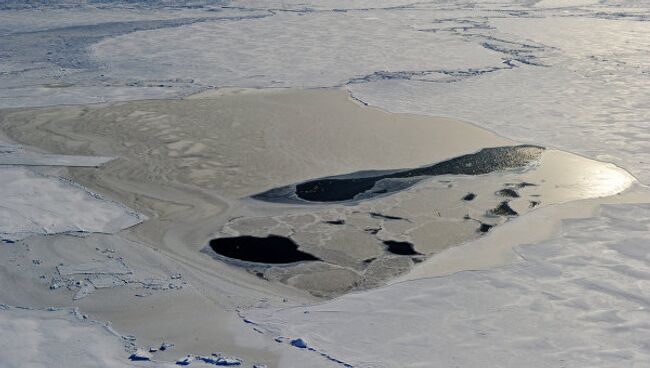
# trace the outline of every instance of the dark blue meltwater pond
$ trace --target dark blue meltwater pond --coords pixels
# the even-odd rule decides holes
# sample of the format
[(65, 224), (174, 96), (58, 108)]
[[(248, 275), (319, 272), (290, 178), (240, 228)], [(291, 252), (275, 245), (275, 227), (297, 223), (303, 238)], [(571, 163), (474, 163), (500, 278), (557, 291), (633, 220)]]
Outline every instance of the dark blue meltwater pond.
[(316, 261), (320, 259), (309, 254), (298, 250), (298, 245), (292, 240), (285, 237), (274, 235), (270, 235), (266, 237), (243, 236), (219, 238), (211, 240), (209, 244), (210, 248), (218, 254), (230, 258), (248, 262), (272, 264), (284, 264), (305, 261)]
[(502, 170), (521, 168), (539, 159), (544, 151), (543, 147), (531, 145), (519, 145), (499, 147), (486, 148), (474, 153), (464, 155), (430, 165), (417, 168), (377, 171), (366, 171), (337, 176), (316, 179), (297, 184), (272, 189), (252, 197), (258, 200), (273, 202), (314, 202), (319, 203), (352, 201), (373, 198), (404, 190), (429, 177), (445, 175), (480, 175)]

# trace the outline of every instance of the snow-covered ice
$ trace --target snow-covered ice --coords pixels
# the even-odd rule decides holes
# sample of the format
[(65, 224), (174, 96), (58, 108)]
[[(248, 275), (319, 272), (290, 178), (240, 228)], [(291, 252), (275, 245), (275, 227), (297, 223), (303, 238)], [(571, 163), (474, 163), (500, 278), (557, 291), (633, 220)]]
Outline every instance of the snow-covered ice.
[(447, 277), (423, 279), (400, 283), (358, 294), (349, 294), (320, 305), (274, 310), (252, 310), (244, 316), (271, 335), (308, 340), (314, 349), (353, 366), (368, 367), (495, 367), (553, 367), (567, 365), (573, 367), (640, 367), (650, 365), (650, 349), (646, 341), (649, 335), (650, 273), (650, 205), (627, 206), (606, 205), (598, 217), (565, 221), (561, 236), (543, 243), (518, 247), (520, 262), (499, 269), (461, 272)]
[[(5, 368), (42, 367), (116, 368), (140, 366), (130, 363), (124, 349), (128, 341), (114, 332), (109, 325), (84, 319), (73, 309), (47, 309), (43, 310), (13, 307), (0, 305), (0, 345), (2, 352), (0, 356), (0, 366)], [(171, 367), (171, 364), (158, 364), (157, 366)]]
[(129, 358), (129, 359), (133, 361), (148, 361), (152, 359), (153, 355), (144, 349), (142, 348), (138, 348), (134, 353), (133, 352)]
[(19, 240), (34, 234), (45, 234), (91, 232), (113, 233), (141, 222), (144, 216), (133, 211), (120, 204), (104, 199), (99, 195), (65, 179), (37, 174), (23, 167), (0, 167), (0, 185), (3, 194), (0, 198), (0, 239), (11, 241)]

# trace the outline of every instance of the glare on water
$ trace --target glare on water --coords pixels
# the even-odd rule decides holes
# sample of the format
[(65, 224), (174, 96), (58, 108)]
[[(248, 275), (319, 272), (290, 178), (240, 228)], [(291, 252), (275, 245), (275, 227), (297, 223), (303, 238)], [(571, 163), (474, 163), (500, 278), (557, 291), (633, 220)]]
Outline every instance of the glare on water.
[(531, 173), (531, 179), (535, 179), (544, 184), (539, 187), (547, 201), (556, 202), (588, 198), (609, 196), (622, 192), (635, 182), (635, 178), (626, 171), (612, 164), (595, 161), (577, 155), (555, 150), (548, 150), (543, 156), (538, 168)]

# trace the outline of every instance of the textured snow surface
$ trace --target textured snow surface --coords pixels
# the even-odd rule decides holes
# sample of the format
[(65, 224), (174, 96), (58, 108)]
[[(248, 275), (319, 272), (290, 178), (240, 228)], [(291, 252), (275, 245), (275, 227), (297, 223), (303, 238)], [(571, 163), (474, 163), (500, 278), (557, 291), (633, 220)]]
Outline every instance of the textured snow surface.
[(0, 167), (0, 187), (2, 191), (0, 198), (0, 239), (11, 240), (18, 240), (34, 234), (46, 234), (80, 232), (92, 232), (113, 233), (141, 222), (144, 217), (120, 204), (103, 199), (98, 195), (62, 178), (43, 176), (21, 167)]
[(234, 21), (212, 21), (131, 33), (103, 39), (90, 46), (89, 60), (110, 67), (103, 72), (107, 79), (122, 81), (191, 80), (190, 84), (176, 83), (172, 89), (182, 86), (297, 87), (345, 86), (358, 100), (390, 111), (449, 116), (468, 120), (510, 138), (564, 149), (621, 165), (645, 182), (650, 178), (650, 161), (643, 157), (650, 148), (646, 126), (650, 118), (650, 36), (650, 4), (642, 1), (609, 1), (601, 2), (576, 0), (529, 2), (507, 1), (470, 3), (462, 1), (420, 3), (390, 2), (275, 2), (237, 1), (230, 4), (249, 9), (273, 8), (273, 15)]
[(650, 58), (650, 22), (621, 19), (600, 19), (576, 17), (552, 17), (540, 19), (493, 19), (486, 23), (517, 38), (531, 39), (546, 46), (546, 52), (536, 51), (537, 58), (546, 67), (520, 67), (447, 84), (433, 83), (402, 79), (387, 80), (349, 86), (354, 96), (368, 103), (396, 112), (407, 112), (453, 116), (469, 120), (513, 139), (547, 145), (579, 153), (623, 166), (643, 181), (650, 182), (650, 161), (646, 158), (650, 147), (647, 125), (650, 120)]
[[(450, 67), (461, 69), (480, 68), (486, 65), (498, 65), (502, 62), (499, 55), (473, 43), (428, 32), (419, 32), (413, 28), (421, 21), (417, 12), (398, 12), (370, 11), (352, 15), (339, 12), (329, 12), (317, 15), (302, 16), (292, 13), (284, 13), (265, 18), (244, 20), (231, 23), (205, 23), (174, 29), (135, 33), (102, 41), (92, 47), (95, 57), (111, 66), (108, 76), (117, 79), (153, 79), (165, 74), (174, 79), (186, 75), (193, 75), (195, 80), (204, 85), (233, 86), (290, 86), (311, 87), (344, 85), (351, 79), (365, 76), (381, 70), (397, 71), (404, 70), (441, 70)], [(176, 46), (159, 47), (165, 43), (174, 45), (178, 42), (204, 46), (188, 48)]]
[[(3, 351), (0, 355), (0, 366), (4, 368), (45, 367), (111, 368), (144, 366), (128, 362), (125, 350), (126, 340), (112, 331), (107, 325), (83, 319), (73, 309), (61, 309), (39, 310), (11, 307), (0, 305), (0, 347)], [(156, 366), (173, 366), (169, 364)]]
[(317, 351), (357, 367), (573, 367), (644, 367), (650, 365), (650, 310), (650, 205), (625, 206), (609, 205), (603, 207), (599, 217), (564, 222), (561, 237), (543, 243), (518, 247), (521, 262), (498, 269), (458, 273), (448, 277), (416, 280), (356, 294), (347, 295), (321, 305), (279, 310), (253, 310), (244, 316), (274, 336), (305, 339)]

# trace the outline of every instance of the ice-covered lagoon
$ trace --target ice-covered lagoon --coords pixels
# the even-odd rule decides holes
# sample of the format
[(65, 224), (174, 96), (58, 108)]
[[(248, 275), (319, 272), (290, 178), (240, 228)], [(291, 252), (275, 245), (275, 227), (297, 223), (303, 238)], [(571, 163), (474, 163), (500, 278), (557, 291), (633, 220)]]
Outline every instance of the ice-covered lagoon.
[[(470, 11), (465, 4), (384, 4), (388, 9), (370, 9), (354, 2), (355, 11), (316, 3), (309, 8), (284, 4), (271, 12), (244, 2), (243, 9), (123, 9), (50, 9), (41, 14), (63, 14), (41, 34), (69, 37), (70, 46), (51, 60), (25, 52), (15, 64), (39, 62), (38, 69), (16, 68), (3, 75), (3, 106), (50, 105), (185, 95), (207, 86), (343, 86), (344, 90), (227, 92), (181, 101), (148, 101), (10, 112), (6, 133), (26, 147), (9, 145), (7, 162), (53, 164), (11, 169), (25, 181), (12, 181), (11, 213), (20, 210), (26, 220), (10, 222), (28, 232), (66, 232), (73, 235), (31, 236), (4, 249), (5, 279), (20, 287), (5, 288), (0, 302), (38, 308), (75, 305), (92, 320), (112, 321), (117, 333), (92, 335), (127, 344), (127, 350), (158, 348), (151, 356), (159, 362), (222, 351), (222, 364), (231, 357), (272, 366), (519, 366), (553, 366), (569, 362), (576, 366), (642, 366), (647, 360), (644, 328), (647, 214), (645, 189), (644, 124), (648, 117), (646, 85), (646, 10), (642, 4), (540, 4), (480, 4)], [(546, 147), (539, 161), (518, 170), (476, 177), (434, 177), (415, 183), (398, 178), (376, 182), (376, 197), (326, 204), (255, 201), (250, 195), (327, 176), (375, 169), (390, 170), (425, 166), (490, 147), (530, 144)], [(247, 235), (263, 238), (272, 233), (290, 239), (321, 260), (280, 267), (238, 264), (209, 253), (208, 240)], [(22, 12), (8, 12), (17, 32), (4, 40), (3, 51), (34, 36), (19, 30), (32, 28)], [(143, 18), (178, 18), (174, 13), (188, 16), (219, 15), (229, 19), (155, 21), (135, 33), (122, 23), (126, 15), (141, 29)], [(390, 111), (453, 117), (446, 119), (391, 115), (350, 102), (346, 90), (357, 100)], [(128, 354), (116, 358), (110, 349), (92, 362), (125, 365)], [(407, 243), (419, 254), (392, 255), (389, 247)], [(52, 189), (36, 197), (28, 185), (34, 178)], [(212, 48), (159, 48), (161, 42), (212, 46)], [(40, 320), (48, 311), (24, 312), (25, 324)], [(501, 206), (504, 216), (486, 216), (505, 201), (516, 216)], [(312, 296), (333, 296), (351, 289), (356, 291), (323, 303)], [(65, 350), (46, 338), (39, 349)], [(98, 166), (102, 168), (60, 168), (57, 163)], [(578, 201), (574, 199), (616, 194), (632, 184), (622, 195)], [(638, 177), (638, 184), (624, 170), (594, 160), (615, 163)], [(198, 366), (221, 359), (216, 356), (191, 362)], [(83, 212), (60, 206), (83, 202)], [(458, 117), (499, 135), (456, 121)], [(174, 343), (174, 347), (160, 352), (162, 341)], [(100, 24), (88, 26), (88, 13)], [(43, 323), (43, 337), (53, 334)], [(13, 317), (23, 312), (6, 307)]]

